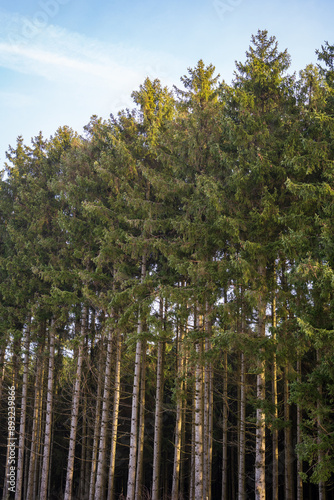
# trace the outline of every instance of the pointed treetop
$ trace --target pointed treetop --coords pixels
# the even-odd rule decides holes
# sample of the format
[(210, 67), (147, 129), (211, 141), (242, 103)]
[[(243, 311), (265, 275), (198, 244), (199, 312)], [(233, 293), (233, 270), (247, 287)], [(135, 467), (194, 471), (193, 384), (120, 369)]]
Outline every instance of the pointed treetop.
[(291, 62), (291, 58), (287, 51), (279, 52), (278, 47), (278, 43), (274, 36), (268, 36), (267, 30), (258, 30), (257, 35), (252, 35), (251, 39), (252, 45), (246, 53), (246, 63), (236, 62), (235, 83), (238, 88), (248, 82), (249, 82), (253, 90), (258, 85), (272, 84), (279, 86), (284, 79), (283, 74), (289, 67)]
[(198, 103), (202, 105), (206, 102), (217, 99), (217, 94), (218, 80), (221, 75), (214, 76), (215, 68), (211, 63), (209, 66), (205, 66), (203, 60), (199, 60), (195, 68), (188, 68), (189, 75), (184, 75), (181, 79), (186, 91), (182, 91), (176, 88), (177, 93), (188, 103)]

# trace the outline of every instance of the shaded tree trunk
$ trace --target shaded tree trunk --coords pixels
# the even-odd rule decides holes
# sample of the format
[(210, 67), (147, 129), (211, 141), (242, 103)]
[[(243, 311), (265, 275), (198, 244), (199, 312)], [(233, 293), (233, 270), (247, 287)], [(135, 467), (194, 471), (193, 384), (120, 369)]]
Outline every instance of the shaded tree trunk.
[(71, 500), (72, 496), (72, 490), (74, 467), (75, 450), (78, 418), (80, 398), (81, 388), (81, 379), (84, 345), (86, 332), (87, 312), (87, 308), (85, 305), (82, 311), (81, 326), (79, 346), (77, 362), (77, 366), (75, 383), (72, 404), (70, 437), (69, 442), (69, 449), (67, 465), (67, 473), (65, 491), (64, 500)]
[(293, 500), (294, 496), (293, 479), (293, 471), (292, 467), (294, 458), (293, 453), (291, 431), (290, 411), (289, 398), (289, 365), (287, 365), (285, 369), (284, 376), (284, 421), (286, 425), (284, 429), (284, 444), (285, 466), (284, 473), (285, 471), (285, 500)]
[(111, 443), (110, 460), (109, 469), (108, 492), (107, 499), (112, 500), (113, 495), (115, 474), (116, 456), (117, 434), (119, 411), (120, 400), (121, 384), (121, 354), (122, 340), (121, 335), (118, 331), (116, 338), (116, 352), (115, 375), (114, 390), (113, 413), (111, 433)]
[(105, 367), (104, 388), (103, 392), (102, 407), (98, 453), (97, 466), (94, 500), (99, 500), (103, 497), (104, 481), (106, 461), (106, 446), (109, 408), (110, 390), (111, 374), (112, 360), (112, 350), (113, 330), (110, 324), (106, 326), (108, 330), (107, 343), (107, 353)]
[[(136, 480), (137, 457), (138, 437), (138, 415), (140, 392), (141, 361), (143, 350), (143, 342), (141, 337), (143, 327), (142, 320), (139, 310), (138, 315), (138, 323), (137, 332), (138, 338), (136, 346), (135, 365), (132, 399), (131, 427), (130, 434), (130, 448), (128, 472), (127, 495), (127, 500), (135, 500)], [(142, 260), (141, 277), (141, 281), (143, 281), (146, 275), (146, 256), (144, 253)]]
[(227, 488), (228, 466), (227, 446), (228, 414), (228, 400), (227, 389), (228, 385), (227, 370), (227, 350), (225, 350), (223, 354), (223, 420), (222, 427), (223, 425), (222, 441), (223, 439), (222, 448), (222, 500), (227, 500)]
[[(303, 482), (300, 474), (303, 472), (303, 463), (299, 456), (297, 456), (297, 500), (303, 500)], [(302, 410), (299, 404), (297, 406), (297, 445), (300, 445), (302, 441), (301, 429), (302, 419)], [(301, 376), (301, 356), (302, 355), (298, 354), (297, 367), (297, 380), (300, 384), (302, 379)]]
[(47, 394), (46, 415), (44, 439), (43, 456), (41, 480), (39, 499), (43, 500), (47, 499), (49, 479), (50, 461), (51, 442), (52, 432), (53, 395), (54, 368), (55, 356), (55, 332), (56, 328), (54, 319), (52, 319), (49, 331), (49, 358), (48, 375)]
[(239, 449), (238, 472), (238, 500), (245, 500), (245, 464), (246, 442), (246, 381), (245, 360), (245, 356), (243, 351), (240, 356), (240, 408), (239, 431)]
[[(155, 418), (154, 443), (153, 458), (153, 469), (152, 492), (152, 500), (160, 500), (160, 490), (159, 486), (160, 474), (161, 450), (162, 430), (162, 423), (163, 407), (162, 409), (164, 386), (164, 362), (165, 342), (160, 339), (158, 343), (157, 364), (157, 374), (156, 395)], [(163, 300), (160, 298), (160, 315), (163, 331), (163, 324), (164, 320), (163, 313)]]
[(274, 349), (272, 365), (272, 401), (274, 409), (273, 417), (274, 423), (273, 422), (272, 441), (272, 475), (273, 479), (272, 490), (272, 500), (278, 500), (278, 431), (277, 427), (278, 413), (278, 406), (277, 383), (277, 370), (276, 347), (276, 329), (277, 325), (276, 306), (276, 297), (274, 296), (272, 307), (272, 321), (273, 331)]
[[(265, 399), (265, 363), (262, 350), (259, 354), (257, 382), (257, 394), (258, 406), (256, 412), (256, 439), (255, 462), (255, 500), (265, 500), (266, 496), (265, 485), (265, 414), (263, 406)], [(258, 337), (262, 339), (265, 335), (266, 308), (266, 304), (264, 299), (262, 290), (260, 290), (258, 300)], [(257, 274), (263, 279), (265, 275), (265, 269), (260, 266)]]
[(31, 319), (29, 319), (29, 323), (25, 329), (24, 352), (23, 371), (22, 392), (21, 405), (20, 428), (19, 433), (18, 456), (17, 466), (16, 485), (15, 500), (20, 500), (22, 496), (23, 483), (24, 465), (24, 453), (25, 449), (26, 433), (25, 431), (26, 427), (27, 403), (28, 381), (29, 359), (30, 337), (30, 325)]
[(194, 442), (195, 447), (194, 454), (194, 472), (195, 476), (194, 483), (194, 500), (203, 500), (203, 446), (203, 373), (201, 357), (202, 353), (201, 342), (199, 341), (196, 345), (196, 351), (197, 357), (195, 371), (195, 392), (194, 405), (195, 409)]

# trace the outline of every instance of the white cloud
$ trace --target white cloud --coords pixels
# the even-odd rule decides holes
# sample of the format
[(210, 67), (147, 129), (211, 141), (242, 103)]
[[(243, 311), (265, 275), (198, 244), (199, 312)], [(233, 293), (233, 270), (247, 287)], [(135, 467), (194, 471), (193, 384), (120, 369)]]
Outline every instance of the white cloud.
[[(160, 78), (163, 84), (171, 86), (178, 81), (178, 77), (184, 69), (179, 60), (167, 54), (143, 51), (123, 44), (108, 44), (50, 24), (42, 28), (31, 31), (29, 37), (27, 26), (31, 26), (32, 20), (16, 14), (0, 11), (0, 67), (6, 70), (0, 84), (0, 112), (5, 110), (6, 118), (0, 126), (0, 165), (4, 158), (4, 152), (10, 144), (14, 145), (17, 135), (23, 135), (26, 143), (42, 129), (45, 136), (53, 134), (60, 125), (66, 124), (80, 132), (93, 113), (106, 118), (111, 112), (115, 113), (123, 108), (133, 106), (131, 94), (144, 80), (146, 76), (153, 78)], [(9, 69), (10, 79), (7, 84), (5, 77)]]

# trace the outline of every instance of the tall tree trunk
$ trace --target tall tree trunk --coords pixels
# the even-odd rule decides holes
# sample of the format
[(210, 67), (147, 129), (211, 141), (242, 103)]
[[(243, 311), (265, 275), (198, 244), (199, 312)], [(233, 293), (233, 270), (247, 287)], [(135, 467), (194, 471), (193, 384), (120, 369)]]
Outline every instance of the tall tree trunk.
[(136, 474), (135, 497), (136, 500), (141, 500), (142, 496), (143, 481), (144, 459), (144, 443), (145, 421), (145, 405), (146, 373), (146, 340), (144, 340), (142, 344), (141, 374), (140, 389), (139, 414), (138, 444), (137, 449), (137, 467)]
[[(319, 396), (317, 400), (317, 438), (318, 446), (322, 445), (321, 444), (323, 431), (321, 411), (321, 405), (322, 405), (321, 401), (323, 389), (321, 383), (318, 387)], [(326, 500), (326, 489), (324, 481), (319, 481), (318, 490), (319, 496), (319, 500)], [(324, 460), (324, 452), (319, 446), (318, 457), (318, 463), (322, 463)], [(317, 363), (320, 364), (321, 359), (321, 355), (318, 349), (316, 354), (317, 358)]]
[(228, 467), (227, 446), (228, 414), (228, 400), (227, 389), (228, 385), (227, 368), (227, 350), (225, 350), (223, 354), (223, 412), (222, 447), (222, 500), (227, 500), (227, 479)]
[(29, 462), (28, 481), (26, 500), (32, 500), (36, 497), (33, 494), (33, 489), (35, 470), (38, 448), (39, 432), (41, 415), (40, 414), (40, 402), (42, 398), (42, 363), (41, 359), (42, 349), (42, 345), (40, 345), (37, 352), (36, 368), (35, 387), (33, 418), (30, 458)]
[(177, 365), (177, 376), (176, 381), (177, 391), (176, 395), (177, 399), (176, 404), (176, 422), (175, 427), (174, 450), (173, 475), (172, 486), (172, 491), (171, 500), (179, 500), (179, 491), (181, 489), (181, 472), (182, 458), (181, 454), (182, 450), (182, 443), (184, 443), (183, 434), (185, 430), (184, 420), (185, 422), (185, 399), (184, 395), (185, 383), (184, 379), (185, 371), (184, 340), (184, 326), (181, 321), (177, 333), (177, 357), (176, 361)]
[[(80, 499), (85, 500), (87, 496), (89, 489), (89, 485), (86, 489), (86, 466), (88, 462), (88, 433), (87, 410), (87, 394), (82, 394), (82, 400), (83, 398), (82, 407), (82, 425), (81, 448), (80, 467), (79, 486), (78, 490), (77, 495)], [(85, 346), (84, 349), (86, 351), (87, 346)]]
[[(204, 416), (203, 414), (204, 423), (203, 427), (204, 433), (204, 479), (203, 494), (205, 499), (211, 500), (211, 485), (212, 463), (212, 434), (213, 414), (212, 414), (213, 398), (212, 362), (205, 358), (204, 373)], [(211, 349), (211, 326), (208, 314), (208, 305), (206, 305), (205, 326), (206, 337), (205, 340), (205, 354), (208, 359)]]
[(202, 351), (201, 340), (196, 345), (196, 351), (197, 355), (195, 371), (195, 436), (194, 434), (195, 442), (195, 454), (194, 459), (195, 485), (194, 489), (195, 491), (194, 500), (203, 500), (203, 447), (203, 373), (201, 356), (202, 358)]
[[(303, 500), (303, 483), (301, 475), (303, 471), (303, 463), (299, 456), (297, 456), (297, 500)], [(300, 445), (302, 442), (301, 428), (302, 420), (302, 410), (299, 404), (297, 406), (297, 445)], [(298, 354), (297, 365), (297, 380), (300, 384), (302, 380), (301, 377), (301, 356), (302, 355)]]
[[(276, 296), (274, 295), (272, 306), (272, 319), (273, 333), (274, 349), (272, 367), (272, 401), (274, 409), (273, 418), (274, 422), (272, 434), (272, 475), (273, 479), (272, 490), (272, 500), (278, 500), (278, 430), (277, 426), (278, 414), (278, 406), (277, 383), (277, 370), (276, 347), (276, 329), (277, 325), (276, 304)], [(275, 286), (276, 284), (276, 274), (275, 276)]]
[(54, 319), (52, 319), (49, 331), (49, 354), (48, 377), (47, 392), (46, 415), (44, 439), (44, 445), (40, 491), (39, 496), (39, 500), (47, 500), (48, 484), (50, 465), (50, 453), (51, 447), (52, 425), (53, 401), (53, 389), (54, 373), (55, 351), (55, 331), (56, 329)]
[(30, 327), (31, 319), (29, 319), (29, 323), (25, 329), (24, 351), (23, 372), (22, 391), (21, 406), (20, 427), (19, 434), (18, 457), (17, 466), (16, 485), (15, 500), (21, 500), (22, 495), (23, 483), (24, 461), (24, 452), (25, 448), (26, 434), (25, 430), (26, 428), (27, 402), (29, 359), (30, 337)]
[(122, 341), (121, 334), (117, 331), (116, 342), (116, 355), (115, 374), (114, 391), (113, 412), (111, 434), (111, 447), (110, 458), (109, 471), (108, 490), (108, 494), (107, 499), (112, 500), (113, 496), (115, 474), (116, 456), (117, 433), (119, 412), (120, 397), (121, 387), (121, 353)]
[[(127, 500), (135, 500), (136, 476), (137, 457), (138, 435), (138, 413), (140, 393), (141, 360), (143, 349), (141, 337), (143, 326), (140, 310), (138, 312), (138, 325), (137, 330), (138, 338), (136, 346), (135, 365), (134, 380), (133, 384), (132, 401), (131, 425), (130, 434), (130, 448), (128, 472), (127, 493)], [(141, 275), (141, 281), (145, 280), (146, 272), (146, 253), (144, 253), (142, 258)]]
[(81, 322), (81, 326), (79, 346), (77, 362), (77, 366), (75, 383), (72, 403), (71, 422), (68, 459), (67, 466), (67, 473), (65, 491), (64, 500), (71, 500), (72, 496), (72, 491), (74, 467), (75, 450), (77, 429), (81, 387), (81, 380), (84, 345), (86, 332), (87, 312), (87, 307), (83, 306)]
[(107, 343), (107, 352), (105, 369), (104, 387), (102, 405), (102, 411), (100, 429), (99, 447), (97, 463), (97, 469), (94, 500), (99, 500), (103, 497), (102, 494), (104, 487), (104, 482), (106, 459), (107, 430), (108, 426), (109, 403), (110, 395), (111, 368), (112, 366), (112, 352), (113, 330), (112, 326), (110, 324), (106, 326), (108, 330)]
[[(265, 399), (265, 361), (263, 358), (263, 354), (262, 350), (259, 354), (257, 381), (257, 393), (258, 407), (256, 411), (256, 439), (255, 462), (255, 500), (265, 500), (266, 496), (265, 485), (265, 414), (263, 406)], [(258, 337), (262, 339), (265, 337), (266, 305), (262, 290), (260, 290), (258, 300)], [(265, 268), (259, 266), (258, 274), (261, 279), (264, 279), (265, 273)]]
[(245, 500), (245, 465), (246, 443), (246, 379), (245, 360), (245, 356), (243, 351), (240, 356), (240, 399), (239, 440), (238, 480), (238, 500)]
[[(156, 400), (155, 411), (155, 420), (154, 439), (153, 462), (152, 496), (152, 500), (160, 500), (160, 490), (159, 486), (160, 474), (161, 450), (162, 428), (162, 422), (163, 408), (162, 408), (164, 388), (164, 359), (165, 343), (162, 339), (158, 341), (157, 366)], [(163, 310), (163, 299), (160, 299), (160, 314), (162, 330), (161, 335), (164, 329), (163, 326), (164, 321)]]
[[(97, 391), (95, 408), (94, 429), (93, 442), (91, 464), (90, 480), (89, 487), (89, 500), (94, 500), (96, 477), (97, 462), (98, 452), (99, 439), (101, 416), (101, 400), (103, 381), (103, 370), (101, 369), (98, 373)], [(102, 349), (100, 349), (99, 357), (102, 358)], [(101, 345), (103, 342), (103, 337), (101, 340)]]
[(293, 500), (294, 496), (293, 479), (293, 472), (292, 467), (294, 456), (293, 458), (293, 453), (291, 433), (290, 411), (289, 398), (289, 365), (287, 365), (285, 369), (284, 376), (284, 420), (286, 425), (284, 429), (284, 444), (285, 466), (285, 500)]

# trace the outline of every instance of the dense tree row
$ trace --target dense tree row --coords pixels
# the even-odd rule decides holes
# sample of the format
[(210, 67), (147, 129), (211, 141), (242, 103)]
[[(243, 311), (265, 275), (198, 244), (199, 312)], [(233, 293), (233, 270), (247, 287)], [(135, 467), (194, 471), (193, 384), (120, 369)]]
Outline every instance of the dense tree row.
[[(265, 500), (333, 499), (334, 455), (334, 308), (334, 47), (327, 42), (318, 52), (319, 66), (309, 65), (297, 76), (287, 74), (291, 58), (266, 31), (259, 31), (252, 41), (244, 63), (237, 63), (233, 84), (220, 83), (214, 67), (201, 61), (182, 78), (183, 90), (162, 88), (160, 81), (147, 79), (132, 96), (137, 108), (123, 111), (106, 122), (93, 116), (82, 138), (65, 126), (47, 141), (40, 135), (27, 147), (19, 137), (16, 148), (10, 148), (0, 191), (0, 288), (1, 440), (0, 473), (3, 499), (44, 500), (54, 498), (92, 500), (111, 499)], [(11, 436), (8, 424), (9, 387), (16, 387), (15, 488), (11, 488)]]

